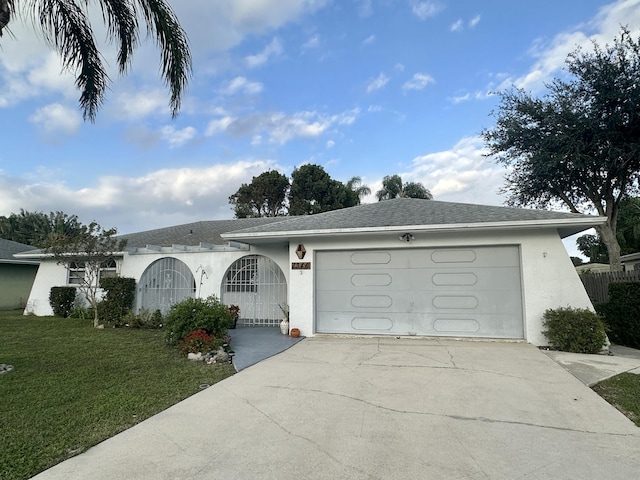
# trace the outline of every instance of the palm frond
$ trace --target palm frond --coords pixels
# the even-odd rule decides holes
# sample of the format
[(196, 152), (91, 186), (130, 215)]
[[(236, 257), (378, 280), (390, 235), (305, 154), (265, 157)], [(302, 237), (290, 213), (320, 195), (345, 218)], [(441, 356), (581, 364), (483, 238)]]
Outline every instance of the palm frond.
[(173, 117), (177, 116), (180, 107), (182, 94), (191, 75), (191, 55), (186, 34), (178, 22), (173, 10), (164, 0), (138, 0), (147, 24), (149, 34), (155, 36), (161, 52), (161, 65), (162, 75), (171, 92), (170, 105)]
[(76, 79), (76, 86), (81, 91), (80, 104), (84, 119), (95, 120), (96, 112), (102, 103), (109, 78), (103, 65), (100, 54), (93, 37), (92, 29), (85, 14), (75, 1), (69, 0), (42, 0), (32, 3), (32, 14), (37, 17), (42, 28), (45, 39), (55, 48), (62, 57), (63, 67), (70, 70), (81, 70)]

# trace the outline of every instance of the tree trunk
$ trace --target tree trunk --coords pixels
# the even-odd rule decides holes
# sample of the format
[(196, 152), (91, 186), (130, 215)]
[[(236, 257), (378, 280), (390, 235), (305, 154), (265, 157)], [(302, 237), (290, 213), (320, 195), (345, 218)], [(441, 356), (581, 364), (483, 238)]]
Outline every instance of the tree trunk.
[(614, 272), (622, 271), (622, 265), (620, 259), (620, 247), (615, 233), (608, 222), (603, 225), (594, 227), (596, 230), (605, 245), (606, 245), (609, 259), (610, 270)]

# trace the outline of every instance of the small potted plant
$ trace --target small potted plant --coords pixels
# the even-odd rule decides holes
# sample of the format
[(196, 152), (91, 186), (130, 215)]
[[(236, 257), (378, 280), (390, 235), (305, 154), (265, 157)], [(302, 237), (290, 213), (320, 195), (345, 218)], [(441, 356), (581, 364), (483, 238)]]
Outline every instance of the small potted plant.
[(289, 333), (289, 307), (287, 303), (282, 303), (284, 304), (278, 304), (279, 307), (283, 313), (283, 319), (280, 324), (280, 329), (282, 334), (284, 335), (288, 335)]

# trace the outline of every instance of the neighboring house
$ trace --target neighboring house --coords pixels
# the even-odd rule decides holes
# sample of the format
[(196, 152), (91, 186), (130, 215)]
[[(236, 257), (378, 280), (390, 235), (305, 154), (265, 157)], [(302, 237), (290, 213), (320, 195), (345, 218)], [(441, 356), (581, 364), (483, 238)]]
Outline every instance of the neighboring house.
[(4, 239), (0, 239), (0, 309), (3, 310), (25, 308), (38, 269), (39, 261), (36, 259), (18, 259), (13, 256), (15, 254), (31, 250), (34, 251), (35, 247)]
[(620, 258), (624, 271), (640, 270), (640, 252), (636, 252), (638, 253), (634, 253), (622, 256)]
[(587, 273), (597, 273), (610, 272), (610, 265), (601, 263), (587, 263), (575, 267), (577, 272), (580, 274)]
[[(167, 310), (171, 304), (188, 296), (218, 295), (224, 303), (240, 305), (242, 323), (254, 325), (276, 325), (282, 316), (279, 305), (289, 304), (291, 327), (298, 327), (303, 335), (342, 334), (404, 335), (520, 339), (539, 345), (548, 343), (542, 334), (542, 315), (546, 309), (567, 306), (593, 308), (561, 239), (605, 222), (607, 218), (565, 213), (455, 203), (405, 198), (384, 201), (308, 216), (201, 222), (122, 236), (130, 241), (125, 252), (119, 253), (111, 269), (138, 282), (136, 308)], [(39, 254), (43, 261), (30, 298), (31, 312), (41, 315), (52, 314), (47, 299), (51, 286), (68, 284), (75, 274)]]

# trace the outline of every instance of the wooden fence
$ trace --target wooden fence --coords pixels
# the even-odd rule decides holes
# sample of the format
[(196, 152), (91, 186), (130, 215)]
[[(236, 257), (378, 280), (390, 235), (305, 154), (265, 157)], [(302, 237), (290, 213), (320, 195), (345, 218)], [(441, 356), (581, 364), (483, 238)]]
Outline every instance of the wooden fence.
[(625, 282), (636, 282), (640, 281), (640, 270), (633, 270), (624, 272), (613, 272), (591, 273), (581, 274), (580, 277), (589, 296), (593, 303), (604, 303), (608, 301), (608, 288), (610, 283)]

